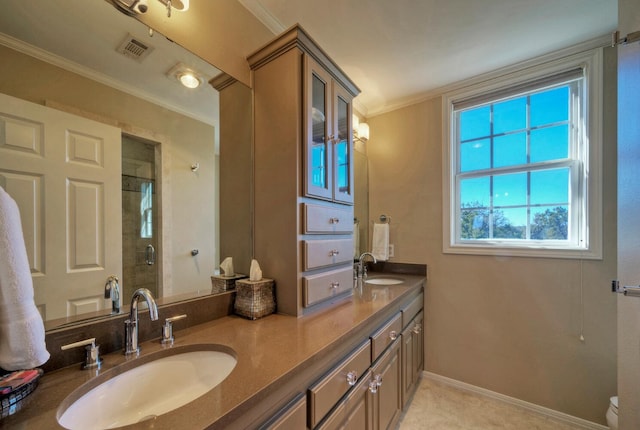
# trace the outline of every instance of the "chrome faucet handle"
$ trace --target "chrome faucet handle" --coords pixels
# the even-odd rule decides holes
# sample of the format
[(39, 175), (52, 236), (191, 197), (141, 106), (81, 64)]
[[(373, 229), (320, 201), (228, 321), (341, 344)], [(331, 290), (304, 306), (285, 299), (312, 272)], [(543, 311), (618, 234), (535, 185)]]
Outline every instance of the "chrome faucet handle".
[(91, 338), (61, 346), (61, 350), (66, 350), (78, 347), (85, 346), (86, 353), (85, 357), (85, 361), (82, 366), (82, 369), (100, 368), (102, 362), (102, 358), (99, 353), (99, 345), (95, 345), (95, 338)]
[(187, 316), (186, 314), (182, 314), (165, 319), (165, 322), (162, 329), (162, 333), (161, 344), (166, 345), (168, 344), (171, 345), (174, 343), (173, 329), (173, 322), (186, 318)]

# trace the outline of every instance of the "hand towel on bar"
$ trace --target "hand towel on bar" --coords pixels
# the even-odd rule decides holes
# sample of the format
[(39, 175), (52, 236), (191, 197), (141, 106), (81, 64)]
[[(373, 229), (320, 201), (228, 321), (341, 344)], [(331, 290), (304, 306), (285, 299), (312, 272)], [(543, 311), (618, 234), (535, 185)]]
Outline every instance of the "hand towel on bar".
[(18, 205), (0, 186), (0, 367), (6, 370), (28, 369), (43, 365), (49, 358), (49, 353), (46, 349), (44, 326), (42, 318), (35, 305), (33, 285), (22, 229)]
[(375, 258), (380, 261), (385, 261), (389, 258), (388, 254), (389, 246), (389, 223), (374, 223), (373, 231), (372, 246), (372, 253)]
[(354, 221), (353, 240), (354, 248), (353, 252), (354, 256), (354, 260), (358, 259), (359, 257), (359, 251), (360, 247), (359, 240), (359, 222), (356, 221), (355, 223)]

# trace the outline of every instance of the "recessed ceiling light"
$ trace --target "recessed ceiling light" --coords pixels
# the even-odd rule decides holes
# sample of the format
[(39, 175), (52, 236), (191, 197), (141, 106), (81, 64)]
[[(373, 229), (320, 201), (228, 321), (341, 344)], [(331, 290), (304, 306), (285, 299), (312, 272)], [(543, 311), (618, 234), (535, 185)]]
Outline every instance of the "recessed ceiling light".
[(202, 75), (193, 69), (181, 63), (177, 63), (173, 68), (167, 72), (167, 76), (176, 81), (180, 83), (187, 88), (194, 89), (200, 86), (204, 81), (204, 79)]

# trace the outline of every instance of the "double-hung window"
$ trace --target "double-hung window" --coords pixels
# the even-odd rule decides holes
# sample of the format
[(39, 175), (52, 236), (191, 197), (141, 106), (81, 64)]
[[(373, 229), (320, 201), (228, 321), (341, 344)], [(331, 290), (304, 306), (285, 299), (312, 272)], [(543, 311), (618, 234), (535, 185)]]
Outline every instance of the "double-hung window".
[(583, 55), (568, 61), (559, 61), (519, 75), (486, 82), (445, 97), (449, 136), (446, 152), (445, 228), (445, 252), (480, 253), (519, 255), (599, 258), (599, 218), (592, 203), (599, 202), (599, 127), (593, 117), (598, 116), (600, 97), (596, 94), (599, 87), (590, 82), (599, 77), (595, 58), (599, 55), (591, 54), (586, 60)]

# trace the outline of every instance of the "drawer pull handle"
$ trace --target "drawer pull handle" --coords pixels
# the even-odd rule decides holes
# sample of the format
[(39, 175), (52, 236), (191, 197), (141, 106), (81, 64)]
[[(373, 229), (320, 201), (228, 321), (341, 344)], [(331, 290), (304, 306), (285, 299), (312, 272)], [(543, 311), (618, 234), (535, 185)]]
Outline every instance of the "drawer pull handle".
[(332, 219), (331, 217), (329, 221), (330, 223), (331, 224), (337, 224), (341, 221), (339, 220), (341, 219), (337, 218), (332, 217)]
[(396, 331), (394, 330), (392, 330), (389, 334), (389, 338), (393, 341), (397, 339), (398, 335)]
[(355, 371), (350, 371), (349, 373), (348, 371), (347, 377), (346, 379), (349, 386), (354, 386), (356, 383), (358, 378), (357, 377), (357, 372)]
[(419, 334), (421, 332), (422, 328), (420, 324), (416, 324), (412, 330), (414, 334)]
[(338, 255), (339, 255), (339, 250), (335, 249), (334, 249), (329, 252), (329, 256), (332, 257)]
[(332, 282), (331, 284), (331, 288), (334, 289), (334, 290), (339, 288), (340, 284), (339, 282)]

